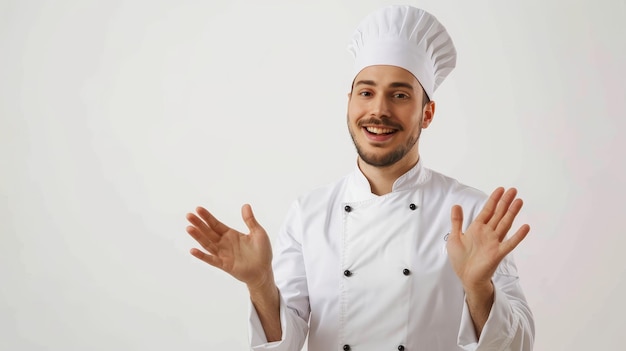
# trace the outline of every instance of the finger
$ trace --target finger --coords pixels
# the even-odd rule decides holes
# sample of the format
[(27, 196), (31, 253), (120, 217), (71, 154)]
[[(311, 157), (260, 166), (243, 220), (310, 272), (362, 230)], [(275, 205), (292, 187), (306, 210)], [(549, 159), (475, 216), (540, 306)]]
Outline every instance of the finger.
[(508, 208), (506, 213), (500, 222), (496, 226), (495, 230), (500, 240), (504, 240), (514, 221), (516, 217), (519, 213), (523, 205), (523, 199), (515, 199)]
[(528, 224), (524, 224), (519, 228), (515, 234), (501, 244), (502, 257), (506, 256), (526, 237), (530, 230), (530, 226)]
[(201, 219), (192, 213), (188, 213), (186, 217), (189, 222), (200, 231), (200, 234), (205, 237), (209, 240), (217, 242), (221, 236), (219, 235), (211, 228)]
[(502, 195), (504, 192), (504, 188), (498, 186), (492, 193), (485, 204), (483, 208), (476, 218), (475, 220), (485, 224), (488, 223), (492, 216)]
[(242, 217), (251, 234), (256, 232), (260, 229), (262, 229), (261, 225), (258, 222), (254, 216), (251, 206), (248, 204), (246, 204), (242, 206)]
[(203, 234), (201, 230), (193, 226), (188, 226), (186, 229), (187, 233), (191, 236), (205, 249), (212, 254), (218, 254), (218, 247), (214, 242), (207, 238), (207, 236)]
[(227, 232), (230, 228), (222, 223), (213, 216), (209, 211), (202, 207), (197, 207), (196, 211), (198, 214), (208, 225), (216, 234), (220, 236)]
[(221, 259), (215, 256), (207, 254), (198, 249), (194, 248), (193, 247), (190, 251), (190, 252), (193, 256), (207, 263), (212, 266), (222, 269), (222, 264)]
[(503, 195), (498, 202), (496, 209), (493, 215), (489, 221), (488, 225), (492, 227), (492, 228), (496, 228), (501, 220), (507, 212), (511, 203), (515, 198), (517, 194), (517, 189), (513, 188), (509, 188)]

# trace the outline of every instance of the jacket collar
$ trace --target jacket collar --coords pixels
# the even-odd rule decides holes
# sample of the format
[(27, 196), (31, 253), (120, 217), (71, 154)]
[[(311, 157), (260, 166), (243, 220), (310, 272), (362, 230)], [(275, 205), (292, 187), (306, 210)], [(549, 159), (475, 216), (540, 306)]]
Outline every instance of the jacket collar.
[[(371, 188), (369, 182), (358, 166), (358, 163), (349, 177), (347, 187), (345, 201), (350, 202), (368, 200), (379, 196), (371, 192)], [(392, 193), (412, 189), (426, 182), (428, 178), (429, 172), (423, 165), (421, 156), (416, 165), (401, 176), (395, 181), (392, 187)]]

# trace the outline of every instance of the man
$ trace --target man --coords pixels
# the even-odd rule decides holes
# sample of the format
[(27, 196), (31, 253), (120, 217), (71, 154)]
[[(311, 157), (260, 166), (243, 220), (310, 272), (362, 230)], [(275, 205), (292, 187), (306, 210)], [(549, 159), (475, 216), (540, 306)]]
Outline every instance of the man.
[(425, 167), (419, 157), (419, 135), (433, 120), (435, 108), (433, 93), (456, 64), (456, 51), (444, 27), (430, 13), (408, 6), (389, 6), (373, 13), (360, 24), (349, 47), (355, 56), (355, 73), (351, 91), (348, 96), (348, 129), (358, 152), (357, 165), (353, 173), (333, 184), (315, 190), (293, 203), (277, 241), (277, 253), (272, 267), (272, 251), (267, 234), (257, 222), (249, 205), (243, 205), (242, 216), (251, 234), (242, 234), (221, 223), (202, 207), (187, 217), (191, 225), (186, 229), (209, 253), (192, 248), (192, 255), (228, 273), (247, 284), (251, 300), (251, 347), (255, 350), (300, 350), (308, 333), (310, 351), (347, 350), (531, 350), (534, 338), (533, 319), (519, 284), (515, 266), (508, 254), (527, 236), (530, 226), (524, 225), (506, 239), (507, 234), (522, 205), (514, 189), (496, 189), (488, 199), (484, 194)]

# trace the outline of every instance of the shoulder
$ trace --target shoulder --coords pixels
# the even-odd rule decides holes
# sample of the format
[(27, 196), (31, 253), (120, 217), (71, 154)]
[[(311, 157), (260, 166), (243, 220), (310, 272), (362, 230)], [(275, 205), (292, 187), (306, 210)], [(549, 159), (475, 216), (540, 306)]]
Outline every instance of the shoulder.
[(284, 226), (287, 231), (301, 235), (313, 223), (320, 223), (320, 221), (325, 223), (331, 214), (336, 213), (337, 206), (341, 205), (341, 200), (349, 175), (344, 177), (332, 183), (317, 187), (299, 197), (293, 201), (285, 219)]
[(335, 202), (345, 190), (350, 175), (345, 175), (345, 176), (331, 183), (320, 186), (298, 197), (294, 204), (297, 207), (310, 209), (320, 207), (326, 207), (330, 203)]
[(424, 200), (443, 211), (449, 211), (452, 206), (457, 205), (461, 206), (467, 220), (467, 224), (476, 217), (486, 202), (488, 197), (483, 191), (460, 182), (454, 178), (432, 170), (427, 170), (430, 172), (430, 176), (426, 184), (424, 192)]
[(427, 184), (428, 189), (441, 195), (442, 194), (455, 199), (481, 203), (485, 202), (488, 196), (483, 191), (460, 182), (454, 178), (430, 169), (426, 169), (430, 174)]

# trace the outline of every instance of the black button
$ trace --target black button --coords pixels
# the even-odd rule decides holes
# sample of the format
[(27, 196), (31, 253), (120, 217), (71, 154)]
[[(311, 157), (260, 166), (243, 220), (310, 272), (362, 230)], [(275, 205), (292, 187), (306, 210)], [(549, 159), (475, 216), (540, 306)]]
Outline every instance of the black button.
[(343, 345), (343, 350), (345, 351), (349, 351), (351, 349), (349, 345), (345, 344), (347, 345)]
[(351, 212), (352, 209), (351, 206), (347, 205), (344, 207), (344, 210), (347, 212)]
[(406, 276), (410, 275), (410, 270), (405, 268), (404, 270), (403, 268), (403, 274)]
[(412, 210), (416, 210), (417, 208), (418, 207), (414, 204), (412, 202), (409, 206), (410, 209)]
[(398, 348), (399, 351), (404, 351), (405, 349), (406, 348), (402, 345), (399, 345)]
[(352, 274), (353, 273), (349, 270), (345, 270), (344, 273), (344, 274), (346, 277), (350, 277)]

